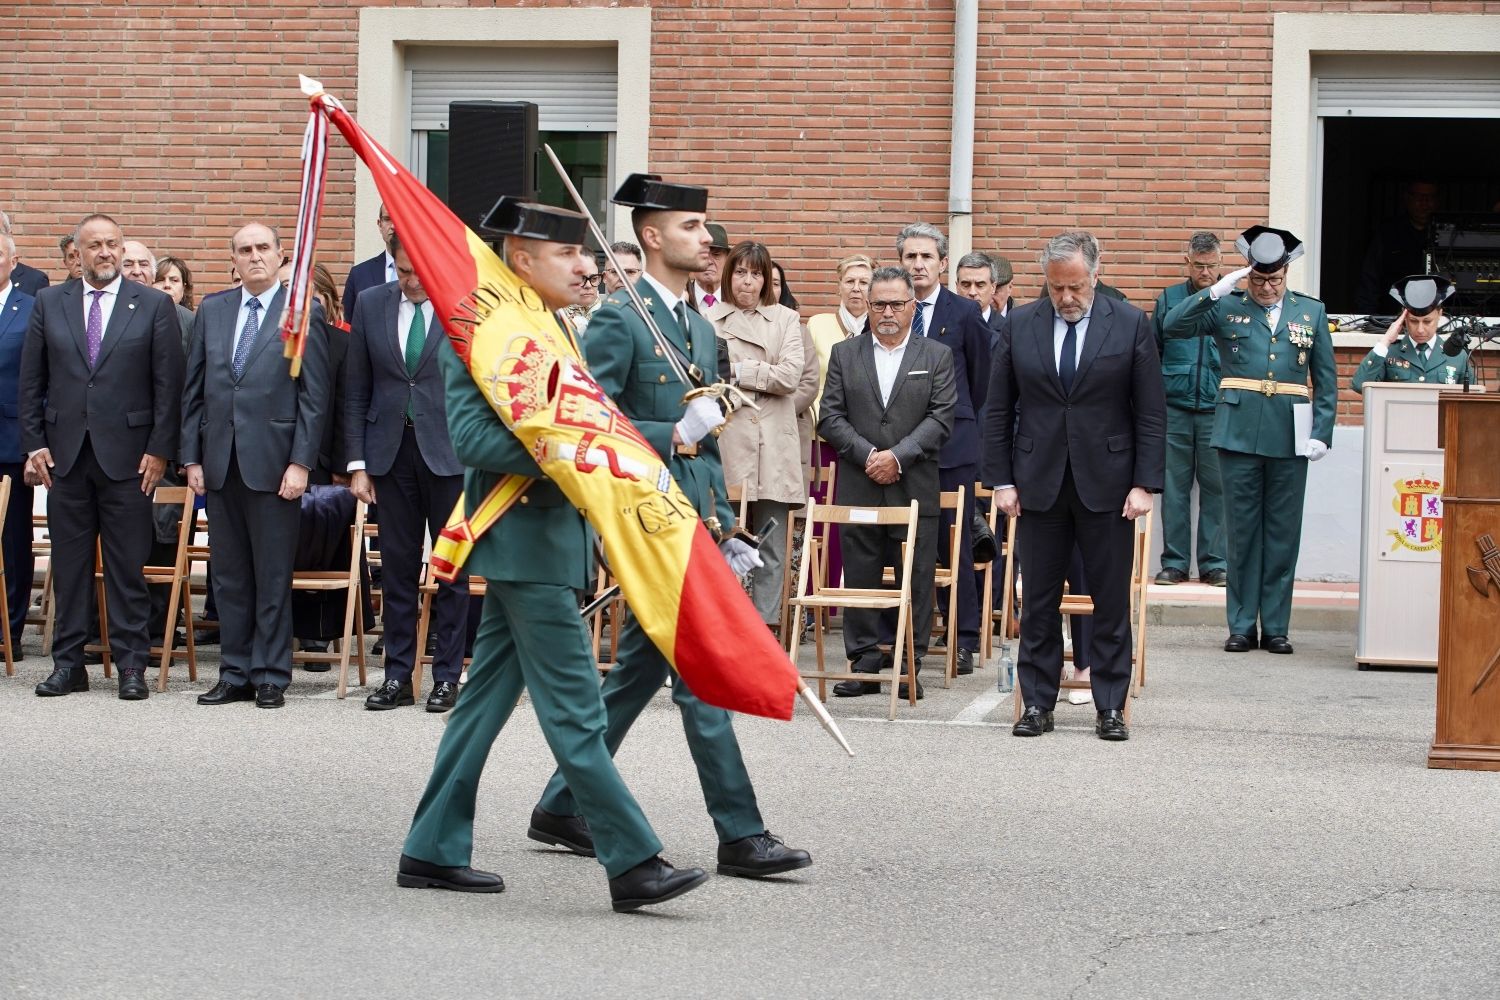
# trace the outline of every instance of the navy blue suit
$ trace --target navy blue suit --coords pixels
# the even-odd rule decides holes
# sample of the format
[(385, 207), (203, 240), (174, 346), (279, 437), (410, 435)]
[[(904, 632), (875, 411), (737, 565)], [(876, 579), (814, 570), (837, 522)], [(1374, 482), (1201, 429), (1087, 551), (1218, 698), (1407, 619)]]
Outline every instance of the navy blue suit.
[(15, 288), (34, 298), (40, 290), (49, 286), (51, 280), (45, 272), (18, 261), (14, 266), (11, 275), (11, 282)]
[(0, 537), (0, 547), (3, 551), (11, 636), (18, 640), (29, 604), (34, 568), (32, 549), (32, 526), (33, 488), (23, 483), (24, 454), (20, 443), (19, 400), (19, 376), (26, 331), (35, 299), (12, 283), (9, 295), (0, 311), (0, 475), (9, 475), (12, 480), (12, 493)]
[(342, 305), (345, 322), (352, 324), (357, 301), (361, 292), (387, 283), (386, 255), (383, 250), (381, 253), (355, 265), (348, 274), (342, 300)]

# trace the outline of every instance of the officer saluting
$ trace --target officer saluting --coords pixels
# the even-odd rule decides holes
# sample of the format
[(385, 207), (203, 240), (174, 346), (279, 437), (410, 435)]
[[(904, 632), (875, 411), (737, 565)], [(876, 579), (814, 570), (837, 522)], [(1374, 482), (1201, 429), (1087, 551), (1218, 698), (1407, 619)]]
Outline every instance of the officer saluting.
[(1451, 282), (1438, 275), (1414, 275), (1404, 278), (1389, 290), (1404, 309), (1361, 363), (1352, 377), (1352, 388), (1358, 393), (1367, 382), (1408, 382), (1450, 384), (1463, 384), (1470, 380), (1470, 362), (1467, 350), (1459, 350), (1449, 356), (1445, 338), (1439, 339), (1436, 332), (1443, 322), (1443, 304), (1456, 290)]
[[(1331, 445), (1337, 398), (1336, 369), (1326, 313), (1321, 301), (1286, 289), (1286, 266), (1303, 254), (1302, 242), (1289, 232), (1256, 225), (1244, 232), (1235, 244), (1251, 265), (1222, 277), (1217, 283), (1181, 301), (1167, 316), (1162, 329), (1166, 339), (1213, 335), (1219, 348), (1222, 375), (1211, 443), (1219, 452), (1227, 526), (1228, 559), (1226, 652), (1246, 652), (1256, 644), (1259, 623), (1259, 645), (1273, 653), (1292, 654), (1288, 631), (1295, 569), (1299, 547), (1308, 459), (1319, 460)], [(1293, 404), (1312, 402), (1311, 429), (1305, 457), (1296, 452)], [(1248, 294), (1235, 289), (1248, 276)]]

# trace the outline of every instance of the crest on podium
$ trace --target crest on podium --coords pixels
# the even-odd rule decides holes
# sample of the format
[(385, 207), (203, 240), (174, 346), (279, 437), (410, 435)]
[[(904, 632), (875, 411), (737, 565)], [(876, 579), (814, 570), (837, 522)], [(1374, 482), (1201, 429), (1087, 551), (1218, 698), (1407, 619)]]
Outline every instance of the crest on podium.
[(1391, 506), (1394, 513), (1393, 523), (1386, 529), (1386, 536), (1392, 540), (1389, 555), (1398, 557), (1409, 554), (1440, 553), (1442, 541), (1442, 483), (1435, 477), (1421, 474), (1416, 476), (1399, 478), (1394, 482)]

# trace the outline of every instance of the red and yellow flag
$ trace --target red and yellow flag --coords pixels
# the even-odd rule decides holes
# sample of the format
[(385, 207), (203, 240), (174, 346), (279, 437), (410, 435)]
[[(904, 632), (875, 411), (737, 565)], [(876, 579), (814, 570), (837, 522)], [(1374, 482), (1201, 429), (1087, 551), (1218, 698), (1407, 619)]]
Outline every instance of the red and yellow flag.
[[(538, 297), (455, 215), (365, 133), (337, 101), (320, 92), (312, 95), (313, 115), (326, 115), (369, 168), (396, 230), (454, 348), (501, 419), (530, 450), (545, 473), (587, 517), (599, 535), (622, 594), (654, 643), (700, 700), (729, 710), (789, 720), (799, 681), (794, 666), (766, 628), (693, 507), (657, 453), (588, 374), (574, 344)], [(461, 501), (453, 540), (470, 544), (484, 528), (482, 513), (492, 521), (520, 495), (526, 481), (506, 480), (486, 502), (488, 509), (465, 521)], [(462, 544), (449, 549), (451, 559), (462, 559)], [(314, 235), (298, 233), (298, 250)]]

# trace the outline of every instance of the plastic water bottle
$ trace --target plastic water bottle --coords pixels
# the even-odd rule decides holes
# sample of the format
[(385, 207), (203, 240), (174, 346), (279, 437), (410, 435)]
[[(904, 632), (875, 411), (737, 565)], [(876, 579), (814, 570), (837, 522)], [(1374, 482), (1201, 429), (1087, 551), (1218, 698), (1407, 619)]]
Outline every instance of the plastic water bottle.
[(1013, 691), (1015, 680), (1015, 663), (1008, 644), (1002, 647), (1002, 655), (997, 671), (997, 690), (1002, 693), (1007, 693)]

